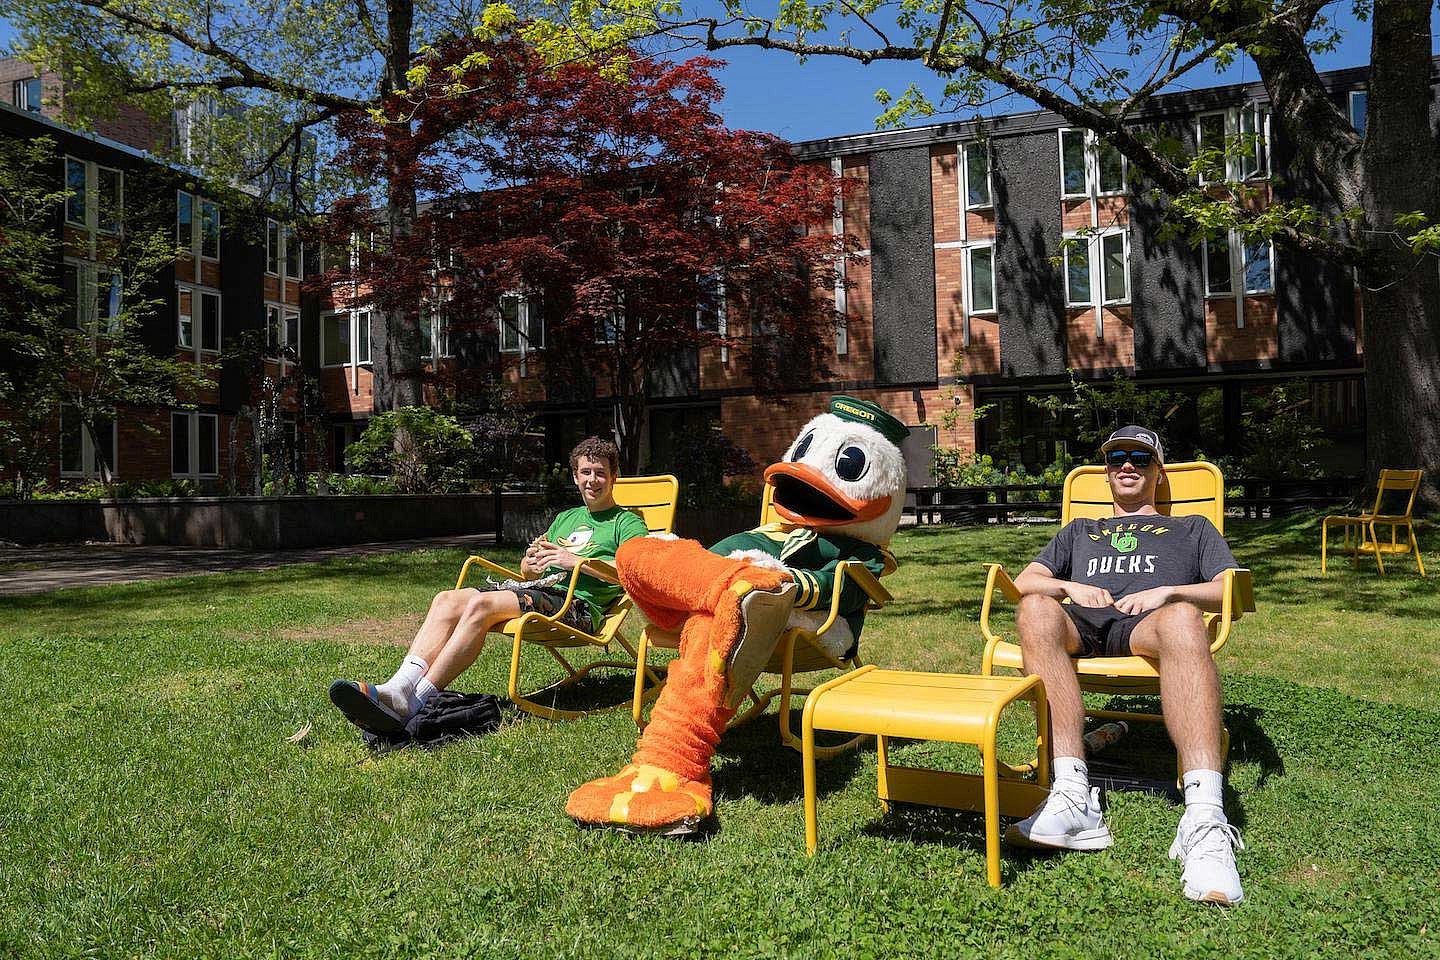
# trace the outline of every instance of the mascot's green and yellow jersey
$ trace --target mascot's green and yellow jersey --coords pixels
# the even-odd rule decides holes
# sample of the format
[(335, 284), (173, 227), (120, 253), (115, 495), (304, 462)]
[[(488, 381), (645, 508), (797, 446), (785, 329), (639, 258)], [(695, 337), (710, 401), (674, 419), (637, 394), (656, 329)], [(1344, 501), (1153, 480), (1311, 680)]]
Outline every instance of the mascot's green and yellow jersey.
[[(860, 561), (877, 578), (894, 570), (897, 564), (893, 556), (888, 550), (865, 541), (834, 533), (820, 533), (812, 529), (785, 523), (770, 523), (746, 532), (727, 537), (709, 548), (710, 552), (725, 556), (734, 551), (759, 550), (780, 560), (793, 577), (798, 587), (795, 610), (828, 610), (831, 602), (839, 564), (845, 560)], [(856, 641), (860, 637), (867, 597), (860, 587), (847, 577), (842, 585), (840, 610)]]

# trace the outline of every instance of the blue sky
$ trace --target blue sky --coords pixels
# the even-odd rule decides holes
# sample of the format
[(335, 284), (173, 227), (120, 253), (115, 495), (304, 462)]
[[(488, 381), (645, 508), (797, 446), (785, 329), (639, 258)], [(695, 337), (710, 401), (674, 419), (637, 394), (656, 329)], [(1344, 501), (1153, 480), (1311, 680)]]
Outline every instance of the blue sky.
[[(874, 98), (875, 89), (884, 87), (897, 94), (913, 81), (932, 91), (938, 89), (934, 76), (917, 64), (882, 63), (868, 66), (836, 58), (815, 58), (801, 65), (781, 52), (739, 48), (722, 52), (728, 65), (718, 73), (727, 93), (720, 109), (729, 126), (769, 131), (789, 140), (808, 140), (873, 130), (880, 108)], [(1330, 8), (1347, 33), (1338, 50), (1316, 58), (1321, 70), (1355, 66), (1369, 62), (1370, 24), (1355, 21), (1347, 6)], [(1188, 76), (1176, 90), (1258, 79), (1255, 67), (1243, 58), (1224, 73), (1202, 67)], [(1015, 98), (984, 111), (996, 114), (1032, 109), (1030, 102)], [(8, 47), (14, 35), (10, 27), (0, 19), (0, 48)]]

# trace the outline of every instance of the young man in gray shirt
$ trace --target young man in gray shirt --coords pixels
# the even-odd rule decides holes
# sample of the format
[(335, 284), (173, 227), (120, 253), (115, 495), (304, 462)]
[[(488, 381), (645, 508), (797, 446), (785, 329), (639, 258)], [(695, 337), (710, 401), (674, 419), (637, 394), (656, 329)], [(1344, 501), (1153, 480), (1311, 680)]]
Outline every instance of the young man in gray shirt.
[(1114, 842), (1099, 807), (1099, 791), (1090, 787), (1083, 746), (1084, 709), (1072, 657), (1143, 656), (1158, 660), (1163, 715), (1182, 762), (1186, 809), (1169, 856), (1183, 860), (1182, 890), (1190, 899), (1223, 904), (1239, 903), (1243, 896), (1233, 854), (1244, 847), (1235, 828), (1228, 823), (1222, 807), (1221, 691), (1202, 612), (1221, 609), (1224, 571), (1237, 566), (1225, 540), (1204, 516), (1172, 517), (1159, 515), (1154, 500), (1163, 472), (1163, 447), (1157, 434), (1136, 425), (1115, 431), (1101, 447), (1114, 504), (1112, 519), (1076, 519), (1062, 529), (1014, 582), (1023, 595), (1017, 610), (1017, 628), (1026, 671), (1042, 677), (1051, 709), (1054, 783), (1049, 797), (1032, 816), (1010, 827), (1006, 841), (1025, 846), (1077, 850), (1103, 850)]

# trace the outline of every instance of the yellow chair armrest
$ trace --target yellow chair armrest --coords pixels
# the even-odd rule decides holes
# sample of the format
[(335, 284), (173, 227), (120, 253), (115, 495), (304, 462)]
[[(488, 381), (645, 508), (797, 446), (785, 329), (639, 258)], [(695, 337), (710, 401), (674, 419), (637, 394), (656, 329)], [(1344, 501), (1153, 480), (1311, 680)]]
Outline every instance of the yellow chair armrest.
[(587, 559), (576, 569), (581, 569), (593, 576), (618, 584), (619, 580), (618, 571), (612, 563), (597, 559)]
[(472, 566), (479, 566), (489, 571), (500, 575), (507, 579), (524, 580), (524, 575), (519, 572), (503, 566), (478, 555), (472, 555), (466, 560), (458, 577), (455, 589), (459, 589), (463, 587)]
[(875, 607), (881, 607), (894, 598), (862, 562), (849, 560), (838, 563), (828, 615), (823, 623), (813, 631), (816, 636), (823, 636), (834, 624), (841, 615), (841, 602), (844, 583), (847, 577), (861, 588)]
[(994, 646), (1002, 640), (999, 635), (992, 630), (990, 623), (990, 615), (997, 591), (1003, 599), (1012, 604), (1018, 603), (1021, 595), (1013, 580), (1001, 563), (986, 563), (985, 567), (987, 571), (987, 575), (981, 611), (981, 633), (986, 642), (985, 663), (989, 662), (993, 654)]

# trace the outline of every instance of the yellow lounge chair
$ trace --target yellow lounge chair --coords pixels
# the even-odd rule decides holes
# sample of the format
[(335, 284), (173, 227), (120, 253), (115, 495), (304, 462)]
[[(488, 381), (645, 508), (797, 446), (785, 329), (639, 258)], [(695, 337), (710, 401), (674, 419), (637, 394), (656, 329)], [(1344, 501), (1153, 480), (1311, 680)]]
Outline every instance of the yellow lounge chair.
[[(597, 572), (614, 579), (615, 573), (612, 564), (589, 559), (572, 570), (563, 606), (550, 617), (533, 611), (508, 621), (498, 630), (514, 638), (508, 684), (508, 696), (522, 711), (549, 719), (575, 719), (593, 711), (562, 710), (539, 703), (537, 699), (572, 687), (596, 668), (609, 667), (635, 670), (637, 675), (636, 691), (642, 691), (647, 676), (657, 691), (662, 679), (649, 669), (620, 630), (631, 608), (631, 601), (623, 595), (606, 610), (604, 623), (596, 635), (589, 634), (560, 622), (572, 602), (579, 575), (583, 571)], [(615, 503), (641, 516), (650, 532), (670, 532), (674, 522), (679, 484), (673, 475), (616, 479), (614, 490)], [(527, 644), (541, 646), (565, 668), (567, 676), (545, 688), (526, 694), (521, 692), (519, 678), (522, 652)], [(471, 569), (478, 567), (508, 579), (525, 580), (525, 575), (479, 556), (468, 557), (457, 579), (456, 590), (463, 587)], [(607, 654), (612, 644), (619, 646), (631, 658), (627, 660), (601, 658), (579, 667), (573, 666), (561, 651), (565, 649), (603, 649)]]
[[(1327, 574), (1328, 533), (1331, 525), (1340, 526), (1344, 532), (1344, 549), (1349, 550), (1357, 567), (1360, 553), (1373, 553), (1381, 576), (1385, 573), (1382, 554), (1397, 555), (1413, 553), (1420, 575), (1426, 576), (1412, 521), (1412, 513), (1423, 475), (1421, 470), (1401, 470), (1383, 469), (1380, 474), (1375, 503), (1370, 512), (1352, 516), (1334, 515), (1325, 517), (1322, 523), (1322, 575)], [(1409, 494), (1402, 514), (1381, 514), (1382, 503), (1387, 493)], [(1391, 537), (1388, 543), (1380, 542), (1375, 529), (1377, 525), (1389, 525)], [(1403, 542), (1398, 540), (1398, 531), (1402, 526), (1407, 530), (1408, 540)], [(1357, 533), (1352, 541), (1352, 529)]]
[[(800, 753), (802, 746), (800, 732), (790, 726), (791, 697), (803, 697), (811, 692), (810, 688), (795, 688), (793, 678), (795, 674), (835, 669), (845, 671), (856, 669), (862, 664), (858, 657), (842, 658), (831, 655), (817, 639), (831, 628), (840, 614), (841, 593), (847, 577), (867, 594), (866, 610), (879, 609), (893, 597), (864, 564), (857, 561), (843, 561), (839, 564), (827, 617), (815, 630), (790, 627), (783, 634), (764, 672), (779, 675), (780, 685), (762, 694), (752, 687), (747, 696), (749, 703), (730, 723), (731, 728), (748, 722), (764, 713), (773, 700), (779, 698), (779, 734), (782, 743)], [(679, 634), (661, 630), (651, 624), (642, 629), (637, 656), (640, 663), (647, 663), (648, 652), (652, 647), (678, 649)], [(636, 672), (633, 714), (636, 725), (643, 730), (647, 723), (643, 704), (658, 694), (659, 688), (643, 691), (644, 674)], [(858, 735), (842, 743), (814, 748), (816, 756), (824, 760), (856, 747), (868, 738)], [(766, 485), (761, 508), (761, 525), (784, 521), (772, 507), (773, 487)]]
[[(1165, 465), (1165, 477), (1157, 491), (1156, 508), (1162, 516), (1206, 516), (1223, 535), (1224, 527), (1224, 480), (1219, 470), (1207, 461)], [(1087, 657), (1074, 660), (1082, 691), (1124, 695), (1159, 695), (1158, 662), (1143, 656), (1123, 657)], [(1021, 596), (1009, 574), (1000, 563), (988, 563), (986, 585), (981, 614), (981, 631), (986, 643), (981, 672), (989, 677), (998, 668), (1008, 668), (1023, 672), (1023, 658), (1019, 645), (1003, 640), (989, 622), (997, 594), (1014, 605)], [(1113, 504), (1103, 465), (1082, 466), (1069, 472), (1064, 484), (1061, 526), (1076, 518), (1103, 519), (1112, 517)], [(1225, 571), (1221, 612), (1205, 614), (1212, 657), (1228, 642), (1234, 622), (1255, 610), (1251, 571), (1238, 568)], [(1085, 715), (1098, 718), (1164, 722), (1161, 714), (1130, 711), (1087, 710)], [(1228, 755), (1229, 733), (1224, 729), (1223, 752)]]

